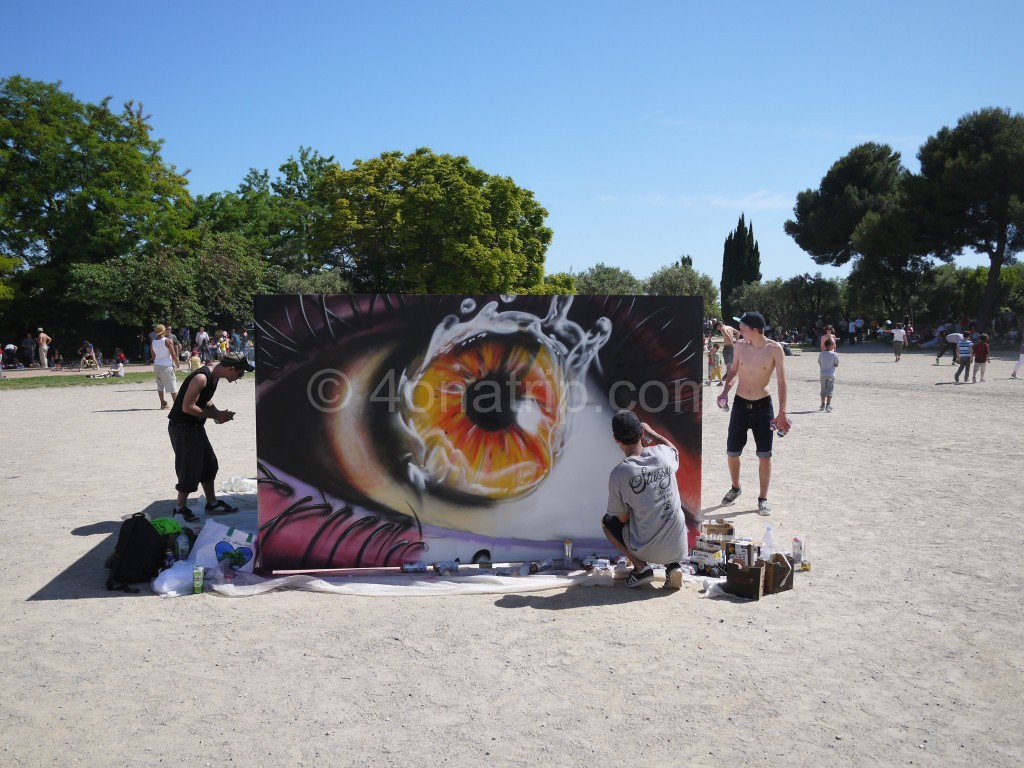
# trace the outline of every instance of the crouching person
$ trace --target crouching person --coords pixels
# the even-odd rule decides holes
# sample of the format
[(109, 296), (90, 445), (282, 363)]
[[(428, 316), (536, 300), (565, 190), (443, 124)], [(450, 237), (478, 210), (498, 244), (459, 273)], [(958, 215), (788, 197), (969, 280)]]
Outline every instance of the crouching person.
[[(612, 471), (609, 478), (609, 498), (603, 526), (606, 537), (633, 564), (633, 571), (626, 581), (626, 586), (632, 588), (651, 582), (654, 578), (652, 562), (666, 565), (666, 588), (679, 589), (682, 585), (681, 563), (687, 551), (687, 529), (675, 475), (679, 465), (678, 451), (667, 439), (654, 432), (631, 411), (622, 410), (612, 418), (612, 433), (626, 457)], [(646, 447), (641, 443), (644, 434), (656, 444)]]

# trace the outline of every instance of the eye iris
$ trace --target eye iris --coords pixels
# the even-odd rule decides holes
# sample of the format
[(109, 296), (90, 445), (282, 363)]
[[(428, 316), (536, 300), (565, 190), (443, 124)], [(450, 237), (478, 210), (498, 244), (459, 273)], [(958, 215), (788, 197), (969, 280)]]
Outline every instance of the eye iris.
[(492, 338), (485, 334), (438, 353), (413, 386), (410, 410), (404, 415), (421, 444), (414, 452), (429, 478), (449, 490), (496, 500), (512, 498), (524, 494), (541, 482), (551, 470), (557, 450), (555, 444), (566, 415), (563, 374), (549, 349), (524, 333)]

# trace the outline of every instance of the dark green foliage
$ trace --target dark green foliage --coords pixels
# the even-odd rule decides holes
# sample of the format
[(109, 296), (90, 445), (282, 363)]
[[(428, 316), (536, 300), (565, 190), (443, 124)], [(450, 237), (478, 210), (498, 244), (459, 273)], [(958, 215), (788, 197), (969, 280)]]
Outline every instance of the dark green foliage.
[(990, 261), (986, 287), (975, 312), (979, 323), (984, 325), (996, 305), (1002, 267), (1011, 263), (1024, 247), (1024, 115), (1011, 113), (1006, 109), (988, 108), (963, 116), (955, 128), (944, 128), (925, 142), (918, 154), (922, 171), (913, 188), (917, 199), (932, 213), (927, 222), (931, 248), (938, 255), (949, 258), (966, 248), (987, 255)]
[(738, 310), (734, 305), (732, 295), (736, 290), (747, 283), (761, 281), (759, 246), (753, 235), (752, 223), (747, 224), (742, 213), (737, 228), (727, 236), (724, 245), (722, 275), (720, 286), (721, 294), (721, 307), (724, 318), (731, 318)]
[(108, 98), (97, 104), (82, 103), (57, 85), (15, 76), (0, 80), (0, 257), (17, 259), (20, 267), (12, 279), (17, 294), (11, 313), (35, 318), (36, 323), (63, 325), (85, 309), (68, 300), (72, 264), (97, 264), (166, 243), (187, 244), (187, 209), (190, 202), (183, 175), (164, 163), (160, 154), (162, 142), (150, 137), (151, 125), (141, 106), (128, 101), (120, 112), (111, 110)]

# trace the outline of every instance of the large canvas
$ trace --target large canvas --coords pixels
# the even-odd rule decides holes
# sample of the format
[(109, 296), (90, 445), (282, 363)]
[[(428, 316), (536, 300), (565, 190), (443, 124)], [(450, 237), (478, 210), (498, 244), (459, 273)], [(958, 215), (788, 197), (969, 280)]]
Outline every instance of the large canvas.
[(671, 297), (590, 296), (320, 295), (257, 298), (257, 423), (260, 541), (258, 566), (263, 570), (393, 566), (416, 561), (519, 561), (561, 556), (565, 538), (573, 541), (576, 555), (612, 551), (599, 524), (606, 509), (608, 473), (624, 457), (611, 435), (610, 419), (617, 409), (631, 407), (658, 432), (671, 439), (680, 450), (679, 488), (689, 519), (700, 506), (702, 299)]

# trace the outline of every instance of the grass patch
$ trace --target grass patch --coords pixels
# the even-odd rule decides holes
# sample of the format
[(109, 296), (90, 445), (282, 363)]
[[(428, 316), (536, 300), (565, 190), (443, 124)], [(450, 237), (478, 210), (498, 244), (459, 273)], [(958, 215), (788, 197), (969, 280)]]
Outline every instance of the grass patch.
[(0, 381), (0, 390), (77, 387), (84, 386), (104, 386), (115, 384), (149, 383), (155, 385), (155, 378), (152, 372), (127, 372), (123, 378), (90, 379), (83, 374), (44, 376), (38, 376), (19, 378), (8, 376)]

